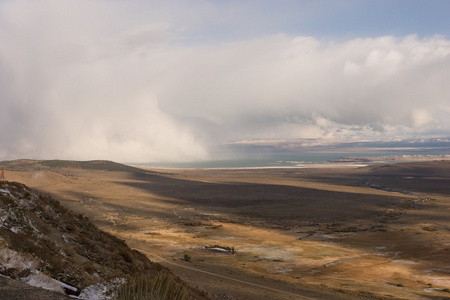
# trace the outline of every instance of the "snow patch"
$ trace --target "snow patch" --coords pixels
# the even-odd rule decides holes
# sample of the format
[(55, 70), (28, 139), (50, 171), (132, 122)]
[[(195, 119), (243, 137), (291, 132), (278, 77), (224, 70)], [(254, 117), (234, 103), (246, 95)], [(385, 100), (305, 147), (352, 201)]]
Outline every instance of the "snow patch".
[(55, 291), (60, 293), (64, 293), (63, 286), (61, 286), (59, 282), (44, 274), (39, 272), (40, 271), (34, 270), (29, 276), (20, 278), (20, 282), (21, 281), (31, 286), (43, 288), (49, 290)]
[(0, 189), (0, 193), (5, 193), (10, 195), (11, 196), (12, 196), (10, 191), (5, 189)]
[(78, 297), (79, 299), (96, 300), (113, 300), (117, 299), (118, 295), (118, 291), (120, 287), (126, 282), (126, 278), (116, 278), (111, 281), (100, 283), (86, 287), (87, 288), (83, 289)]
[(65, 243), (69, 244), (69, 241), (67, 237), (65, 236), (67, 235), (62, 234), (62, 238)]
[(32, 270), (36, 268), (36, 261), (30, 258), (29, 258), (22, 256), (17, 252), (16, 251), (7, 248), (3, 249), (0, 249), (0, 271), (6, 269), (15, 268), (13, 269), (23, 270), (28, 269)]
[(4, 270), (11, 269), (15, 269), (19, 271), (29, 270), (31, 274), (25, 277), (19, 278), (20, 281), (32, 286), (38, 287), (62, 293), (64, 293), (63, 287), (55, 280), (48, 276), (36, 270), (37, 261), (33, 258), (24, 256), (13, 250), (6, 248), (2, 248), (4, 249), (0, 249), (0, 272)]
[(40, 232), (32, 223), (30, 219), (28, 219), (28, 223), (30, 226), (35, 232), (40, 233)]

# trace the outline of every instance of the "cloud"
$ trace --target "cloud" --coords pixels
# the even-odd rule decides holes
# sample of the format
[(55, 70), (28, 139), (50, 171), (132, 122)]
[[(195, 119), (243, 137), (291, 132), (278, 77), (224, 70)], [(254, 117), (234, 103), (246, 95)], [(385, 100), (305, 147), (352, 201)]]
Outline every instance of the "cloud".
[(188, 160), (208, 158), (208, 147), (240, 138), (295, 138), (299, 137), (356, 138), (382, 138), (447, 133), (450, 128), (450, 88), (446, 81), (450, 76), (450, 40), (437, 36), (422, 38), (412, 35), (404, 37), (384, 36), (373, 38), (360, 38), (337, 42), (313, 37), (277, 33), (213, 41), (198, 38), (204, 27), (218, 9), (199, 1), (191, 7), (181, 0), (174, 9), (170, 4), (135, 2), (130, 5), (124, 2), (88, 1), (8, 1), (0, 3), (0, 94), (1, 102), (0, 119), (1, 139), (0, 159), (27, 157), (43, 158), (108, 159), (128, 162), (137, 161)]
[[(448, 72), (450, 60), (450, 41), (437, 37), (426, 39), (409, 36), (404, 38), (386, 37), (353, 40), (337, 44), (323, 42), (311, 37), (295, 37), (283, 35), (276, 35), (243, 42), (225, 44), (212, 49), (198, 47), (192, 54), (183, 56), (184, 66), (170, 81), (177, 89), (166, 89), (162, 109), (172, 115), (204, 119), (220, 127), (222, 137), (231, 134), (227, 129), (239, 124), (248, 135), (266, 136), (267, 132), (286, 137), (302, 136), (302, 127), (310, 127), (312, 122), (326, 134), (335, 127), (370, 126), (377, 124), (377, 133), (383, 124), (399, 128), (397, 134), (402, 134), (405, 127), (413, 126), (418, 131), (427, 123), (418, 122), (417, 111), (428, 110), (428, 115), (438, 124), (448, 126), (446, 118), (435, 114), (448, 108), (448, 86), (444, 81)], [(273, 131), (274, 128), (283, 127), (287, 123), (294, 125), (290, 131)], [(188, 101), (180, 100), (189, 95)], [(215, 130), (212, 135), (217, 136)]]

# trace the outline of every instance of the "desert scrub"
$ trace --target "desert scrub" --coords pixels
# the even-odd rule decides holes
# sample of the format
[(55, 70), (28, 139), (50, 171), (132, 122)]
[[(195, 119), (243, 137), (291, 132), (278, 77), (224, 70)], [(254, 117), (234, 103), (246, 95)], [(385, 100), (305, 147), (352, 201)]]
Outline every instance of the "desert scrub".
[(182, 281), (170, 274), (165, 272), (161, 272), (156, 276), (146, 276), (128, 279), (126, 283), (120, 287), (119, 292), (118, 300), (188, 300), (193, 299), (190, 295), (190, 290)]
[(421, 228), (423, 229), (421, 230), (427, 231), (431, 231), (429, 232), (433, 231), (437, 231), (439, 230), (435, 227), (429, 226), (425, 226)]

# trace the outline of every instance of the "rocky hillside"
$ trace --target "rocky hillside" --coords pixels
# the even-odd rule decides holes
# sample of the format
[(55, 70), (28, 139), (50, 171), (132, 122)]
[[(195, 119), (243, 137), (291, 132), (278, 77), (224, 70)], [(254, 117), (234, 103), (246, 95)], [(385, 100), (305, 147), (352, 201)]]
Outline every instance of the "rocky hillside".
[[(72, 213), (51, 197), (42, 195), (20, 183), (8, 182), (0, 185), (0, 274), (33, 285), (60, 292), (78, 295), (85, 299), (114, 299), (117, 295), (118, 287), (130, 278), (146, 276), (147, 278), (159, 276), (163, 273), (172, 276), (169, 272), (158, 264), (153, 263), (138, 251), (132, 250), (123, 241), (112, 235), (101, 231), (83, 215)], [(196, 293), (187, 288), (186, 293)]]

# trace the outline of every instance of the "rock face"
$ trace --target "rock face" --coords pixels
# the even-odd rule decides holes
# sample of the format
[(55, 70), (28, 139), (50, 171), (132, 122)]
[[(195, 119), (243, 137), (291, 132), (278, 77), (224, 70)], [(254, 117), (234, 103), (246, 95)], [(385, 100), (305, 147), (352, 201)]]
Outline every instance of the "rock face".
[(161, 266), (150, 261), (141, 253), (131, 249), (120, 239), (99, 229), (82, 215), (72, 213), (51, 197), (43, 195), (19, 183), (8, 182), (0, 185), (0, 274), (34, 285), (54, 290), (77, 294), (86, 287), (101, 283), (144, 274), (155, 275), (164, 270)]

